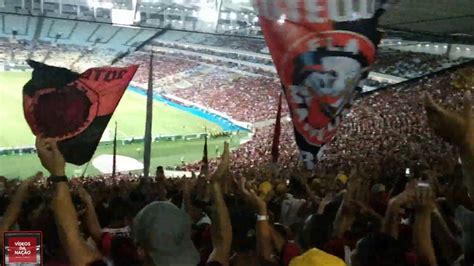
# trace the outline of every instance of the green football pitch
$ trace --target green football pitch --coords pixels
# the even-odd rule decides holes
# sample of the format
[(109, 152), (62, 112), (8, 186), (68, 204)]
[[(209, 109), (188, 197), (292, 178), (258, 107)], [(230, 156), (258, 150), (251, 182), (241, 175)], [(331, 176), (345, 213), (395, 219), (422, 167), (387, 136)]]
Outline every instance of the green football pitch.
[[(30, 146), (34, 144), (34, 137), (23, 116), (22, 101), (22, 87), (31, 77), (31, 72), (0, 72), (0, 146), (4, 148)], [(160, 102), (154, 101), (153, 135), (184, 135), (204, 132), (206, 126), (210, 132), (218, 132), (222, 129), (216, 124)], [(138, 138), (144, 136), (144, 131), (146, 107), (146, 98), (134, 92), (127, 91), (123, 97), (115, 113), (110, 122), (105, 134), (106, 139), (113, 138), (113, 128), (114, 122), (118, 122), (118, 139), (125, 139), (133, 137)], [(153, 144), (152, 165), (172, 166), (180, 164), (183, 156), (187, 162), (199, 160), (202, 155), (202, 140), (188, 141), (162, 142)], [(0, 157), (0, 174), (9, 177), (26, 177), (41, 168), (35, 155), (9, 155)], [(118, 154), (135, 158), (142, 162), (143, 155), (138, 152), (143, 144), (132, 144), (118, 147)], [(99, 146), (94, 157), (104, 154), (112, 154), (112, 146)], [(68, 174), (80, 171), (83, 167), (68, 166)], [(231, 142), (233, 147), (238, 147), (240, 136), (234, 136)], [(225, 138), (210, 140), (210, 145), (222, 144)], [(97, 170), (89, 165), (88, 174), (98, 174)]]
[[(30, 145), (34, 143), (34, 138), (23, 116), (22, 101), (22, 87), (31, 77), (31, 73), (27, 72), (0, 72), (0, 147), (14, 147)], [(206, 125), (210, 132), (221, 130), (219, 126), (213, 123), (196, 116), (169, 106), (158, 101), (154, 101), (153, 132), (153, 136), (162, 135), (181, 135), (197, 133), (204, 133)], [(143, 96), (131, 91), (126, 91), (106, 131), (106, 135), (111, 138), (113, 137), (113, 127), (115, 120), (118, 124), (118, 138), (121, 139), (132, 137), (143, 137), (144, 133), (146, 106), (146, 98)]]

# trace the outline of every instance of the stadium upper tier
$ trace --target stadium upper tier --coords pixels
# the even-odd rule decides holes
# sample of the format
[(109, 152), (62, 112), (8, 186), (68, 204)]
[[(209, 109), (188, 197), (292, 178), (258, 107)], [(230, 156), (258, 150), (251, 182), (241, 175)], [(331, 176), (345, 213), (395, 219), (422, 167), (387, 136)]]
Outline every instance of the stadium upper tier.
[(154, 35), (158, 31), (150, 29), (146, 29), (119, 27), (108, 24), (58, 19), (5, 14), (0, 14), (3, 25), (2, 29), (0, 33), (0, 37), (13, 38), (20, 40), (34, 40), (60, 44), (79, 45), (88, 47), (92, 47), (113, 49), (119, 51), (126, 51), (139, 45)]

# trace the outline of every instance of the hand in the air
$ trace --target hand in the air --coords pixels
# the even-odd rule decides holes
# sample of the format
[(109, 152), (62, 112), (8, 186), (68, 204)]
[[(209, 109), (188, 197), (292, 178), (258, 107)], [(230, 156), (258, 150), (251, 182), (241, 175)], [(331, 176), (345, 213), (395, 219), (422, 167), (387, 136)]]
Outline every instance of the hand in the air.
[(77, 190), (78, 194), (83, 203), (92, 203), (92, 198), (91, 196), (85, 189), (82, 185), (80, 185)]
[(463, 106), (463, 113), (458, 113), (446, 109), (434, 102), (434, 100), (428, 95), (425, 96), (425, 108), (427, 113), (429, 126), (435, 131), (435, 133), (446, 141), (455, 145), (462, 150), (467, 148), (472, 150), (474, 147), (474, 118), (472, 112), (472, 96), (470, 91), (466, 91), (464, 95)]
[(472, 96), (470, 91), (466, 91), (464, 95), (463, 108), (463, 113), (458, 113), (444, 109), (438, 105), (429, 97), (426, 98), (425, 105), (427, 112), (429, 124), (440, 137), (456, 146), (459, 150), (463, 165), (463, 183), (470, 192), (472, 194), (474, 194), (474, 117), (472, 111)]
[(253, 206), (257, 212), (262, 213), (266, 213), (267, 207), (267, 205), (264, 199), (258, 196), (254, 189), (251, 189), (247, 188), (248, 183), (245, 177), (240, 177), (239, 179), (235, 178), (233, 180), (237, 187), (239, 192), (244, 198), (247, 202)]
[(40, 160), (42, 165), (49, 171), (51, 175), (58, 176), (65, 176), (65, 161), (62, 154), (58, 149), (56, 141), (44, 140), (46, 139), (36, 138), (36, 146), (38, 154)]
[(210, 175), (211, 182), (216, 183), (220, 182), (228, 171), (229, 166), (230, 162), (230, 156), (229, 143), (225, 142), (224, 145), (224, 149), (223, 153), (221, 157), (221, 160), (216, 170)]

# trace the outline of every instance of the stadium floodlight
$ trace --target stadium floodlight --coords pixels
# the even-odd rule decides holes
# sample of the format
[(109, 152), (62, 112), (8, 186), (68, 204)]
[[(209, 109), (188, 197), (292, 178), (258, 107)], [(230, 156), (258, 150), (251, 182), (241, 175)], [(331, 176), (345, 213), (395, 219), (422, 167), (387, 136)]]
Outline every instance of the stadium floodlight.
[(202, 7), (199, 12), (199, 19), (207, 23), (214, 23), (216, 22), (218, 17), (218, 11), (209, 7)]
[(287, 17), (286, 14), (282, 14), (278, 20), (278, 22), (277, 20), (278, 24), (282, 25), (283, 24), (284, 24)]
[(229, 16), (231, 20), (236, 20), (237, 18), (237, 14), (235, 12), (231, 12)]
[(114, 5), (113, 3), (109, 2), (100, 2), (96, 0), (87, 0), (87, 3), (89, 7), (98, 8), (112, 9)]

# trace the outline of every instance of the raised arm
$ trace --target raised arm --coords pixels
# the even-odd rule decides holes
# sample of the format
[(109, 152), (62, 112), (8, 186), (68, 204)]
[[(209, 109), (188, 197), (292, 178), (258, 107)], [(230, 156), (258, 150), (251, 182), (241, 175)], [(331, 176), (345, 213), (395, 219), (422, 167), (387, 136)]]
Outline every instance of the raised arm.
[(398, 195), (390, 199), (386, 212), (382, 225), (382, 232), (391, 236), (398, 240), (400, 220), (400, 212), (403, 205), (410, 201), (413, 201), (415, 196), (416, 182), (411, 180), (406, 186), (404, 191)]
[[(3, 218), (0, 224), (0, 235), (3, 236), (4, 232), (9, 230), (13, 226), (17, 220), (20, 214), (22, 204), (27, 195), (28, 189), (31, 184), (36, 180), (36, 177), (32, 177), (22, 182), (17, 189), (8, 206), (3, 216)], [(3, 245), (3, 237), (1, 237), (1, 242)]]
[(344, 195), (343, 200), (339, 208), (333, 223), (333, 231), (332, 235), (338, 238), (342, 238), (345, 232), (349, 230), (356, 219), (357, 214), (362, 210), (357, 207), (357, 203), (365, 205), (368, 201), (368, 196), (369, 184), (370, 180), (351, 174), (351, 176), (349, 179), (347, 191)]
[(223, 265), (229, 265), (229, 261), (232, 241), (232, 228), (228, 210), (223, 196), (221, 184), (222, 180), (228, 172), (230, 158), (229, 143), (224, 143), (224, 151), (221, 158), (221, 162), (215, 172), (211, 174), (211, 191), (215, 206), (216, 212), (211, 229), (212, 231), (212, 238), (213, 250), (208, 260), (210, 262), (214, 261), (222, 264)]
[(260, 198), (254, 190), (250, 190), (246, 188), (247, 183), (246, 179), (242, 176), (239, 180), (235, 180), (239, 192), (245, 199), (254, 208), (257, 213), (256, 235), (257, 243), (257, 253), (260, 260), (264, 262), (265, 265), (276, 265), (279, 263), (276, 259), (275, 252), (275, 248), (273, 242), (276, 232), (271, 232), (273, 231), (268, 220), (269, 218), (267, 209), (267, 205), (264, 199)]
[(432, 214), (432, 228), (433, 232), (432, 234), (438, 244), (441, 251), (442, 256), (451, 264), (462, 254), (462, 248), (459, 244), (454, 236), (451, 232), (442, 215), (436, 207)]
[(472, 111), (472, 94), (470, 91), (466, 91), (464, 95), (463, 106), (463, 113), (458, 113), (445, 109), (433, 101), (431, 97), (427, 96), (425, 99), (425, 108), (427, 112), (428, 120), (429, 124), (436, 134), (448, 142), (456, 146), (459, 150), (464, 174), (463, 181), (469, 192), (472, 201), (474, 204), (474, 117)]
[(78, 191), (79, 192), (79, 196), (85, 205), (85, 222), (88, 230), (92, 238), (98, 247), (101, 243), (102, 234), (101, 227), (95, 211), (95, 207), (91, 197), (89, 193), (85, 190), (83, 186), (79, 186)]
[(65, 162), (55, 142), (37, 139), (36, 145), (39, 157), (43, 166), (49, 171), (55, 181), (54, 188), (55, 190), (53, 195), (52, 204), (53, 211), (61, 240), (68, 257), (71, 265), (76, 266), (82, 266), (87, 265), (101, 258), (100, 254), (87, 246), (85, 240), (81, 237), (79, 229), (76, 211), (74, 207), (66, 180), (56, 177), (65, 177)]
[(416, 196), (415, 205), (416, 209), (415, 214), (415, 219), (413, 227), (413, 240), (416, 252), (420, 260), (420, 265), (433, 266), (437, 266), (436, 258), (432, 241), (431, 234), (431, 215), (434, 208), (434, 201), (432, 193), (430, 188), (418, 187), (416, 190)]

